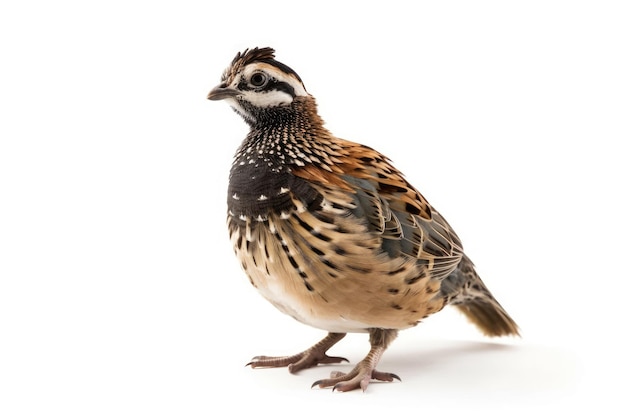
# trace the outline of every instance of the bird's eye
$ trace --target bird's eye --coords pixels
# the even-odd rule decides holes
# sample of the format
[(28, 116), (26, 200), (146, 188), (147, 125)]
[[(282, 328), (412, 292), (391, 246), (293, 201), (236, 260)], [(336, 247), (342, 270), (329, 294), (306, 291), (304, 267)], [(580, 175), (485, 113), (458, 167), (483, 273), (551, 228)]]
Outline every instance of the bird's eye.
[(260, 72), (255, 72), (250, 78), (250, 83), (255, 87), (261, 87), (267, 83), (268, 78), (264, 73)]

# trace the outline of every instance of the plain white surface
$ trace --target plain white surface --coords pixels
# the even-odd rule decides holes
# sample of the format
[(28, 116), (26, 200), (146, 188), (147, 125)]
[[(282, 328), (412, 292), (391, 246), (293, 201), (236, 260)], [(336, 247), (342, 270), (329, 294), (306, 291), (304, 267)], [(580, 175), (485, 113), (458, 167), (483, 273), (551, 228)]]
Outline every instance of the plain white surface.
[[(0, 415), (179, 416), (248, 414), (311, 415), (427, 413), (475, 415), (591, 411), (613, 416), (624, 412), (620, 386), (625, 369), (623, 356), (624, 158), (626, 81), (624, 10), (618, 1), (420, 2), (408, 8), (405, 3), (334, 2), (297, 5), (292, 2), (241, 2), (4, 2), (0, 8), (0, 331)], [(317, 99), (322, 116), (336, 135), (373, 146), (387, 155), (451, 222), (490, 289), (522, 327), (523, 339), (486, 340), (454, 310), (446, 310), (400, 336), (384, 356), (379, 369), (399, 374), (404, 382), (371, 385), (367, 392), (335, 393), (308, 387), (337, 367), (319, 367), (291, 376), (285, 369), (252, 370), (243, 366), (255, 354), (295, 354), (325, 335), (283, 316), (254, 292), (232, 254), (224, 223), (226, 183), (231, 157), (248, 129), (225, 104), (204, 99), (236, 52), (252, 46), (273, 46), (279, 59), (294, 68)], [(368, 350), (366, 335), (350, 335), (330, 352), (357, 362)]]

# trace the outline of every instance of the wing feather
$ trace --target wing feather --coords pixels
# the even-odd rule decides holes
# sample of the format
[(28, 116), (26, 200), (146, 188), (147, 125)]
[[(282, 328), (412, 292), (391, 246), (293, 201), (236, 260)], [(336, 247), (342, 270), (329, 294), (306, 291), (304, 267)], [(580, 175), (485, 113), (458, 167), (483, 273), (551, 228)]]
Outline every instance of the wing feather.
[(427, 266), (434, 278), (443, 279), (455, 269), (463, 257), (462, 245), (457, 235), (445, 220), (384, 156), (371, 148), (351, 142), (340, 140), (339, 155), (335, 159), (335, 164), (328, 166), (330, 170), (313, 166), (299, 167), (293, 169), (293, 174), (311, 181), (316, 189), (323, 195), (332, 190), (351, 193), (351, 214), (366, 223), (370, 232), (382, 238), (381, 249), (391, 257), (408, 256)]

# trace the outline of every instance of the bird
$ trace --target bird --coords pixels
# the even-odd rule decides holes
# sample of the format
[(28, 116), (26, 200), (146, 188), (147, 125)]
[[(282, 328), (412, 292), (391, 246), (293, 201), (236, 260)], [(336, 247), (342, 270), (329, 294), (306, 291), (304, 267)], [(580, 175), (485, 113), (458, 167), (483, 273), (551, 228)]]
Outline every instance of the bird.
[(226, 224), (234, 251), (250, 282), (260, 294), (282, 312), (305, 324), (329, 333), (318, 343), (296, 354), (284, 356), (256, 356), (247, 364), (253, 368), (286, 367), (292, 373), (319, 365), (343, 363), (347, 358), (327, 355), (327, 351), (349, 333), (369, 333), (370, 351), (348, 373), (333, 371), (328, 378), (315, 381), (312, 386), (340, 391), (365, 390), (372, 380), (391, 382), (401, 378), (394, 373), (379, 371), (377, 366), (383, 354), (401, 330), (411, 328), (448, 305), (456, 307), (487, 336), (519, 336), (519, 327), (489, 291), (477, 273), (474, 265), (464, 252), (460, 239), (445, 219), (385, 156), (369, 146), (336, 137), (326, 127), (318, 112), (315, 98), (309, 94), (300, 76), (290, 67), (277, 60), (273, 47), (255, 47), (238, 52), (221, 76), (220, 83), (208, 93), (208, 100), (224, 100), (248, 124), (249, 132), (235, 153), (229, 176)]

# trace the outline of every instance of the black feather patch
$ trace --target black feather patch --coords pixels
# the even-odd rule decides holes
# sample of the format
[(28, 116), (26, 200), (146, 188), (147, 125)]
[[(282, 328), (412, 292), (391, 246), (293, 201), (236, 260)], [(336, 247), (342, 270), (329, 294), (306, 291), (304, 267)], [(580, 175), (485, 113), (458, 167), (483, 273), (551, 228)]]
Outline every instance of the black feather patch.
[(280, 170), (271, 169), (269, 165), (245, 163), (232, 165), (227, 203), (229, 211), (235, 219), (244, 220), (248, 219), (257, 220), (265, 220), (269, 214), (282, 215), (287, 215), (296, 209), (294, 200), (299, 200), (310, 210), (316, 210), (321, 202), (321, 195), (305, 181), (291, 174), (288, 169)]

